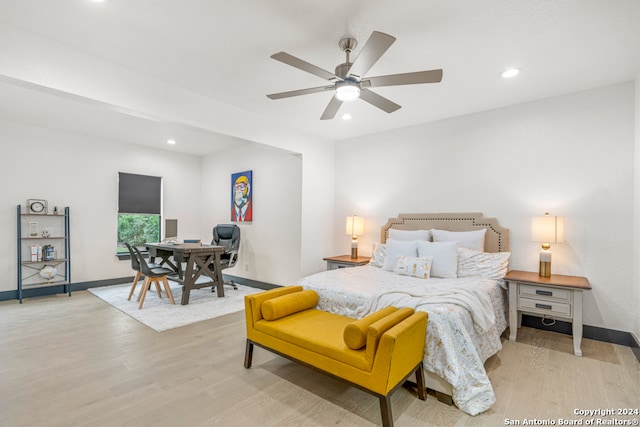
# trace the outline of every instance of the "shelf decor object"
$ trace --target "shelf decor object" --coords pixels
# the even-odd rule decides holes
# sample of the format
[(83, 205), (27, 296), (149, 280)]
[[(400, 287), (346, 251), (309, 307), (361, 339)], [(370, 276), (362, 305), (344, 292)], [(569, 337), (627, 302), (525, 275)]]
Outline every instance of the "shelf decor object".
[(33, 215), (46, 215), (48, 210), (48, 204), (46, 200), (40, 199), (27, 199), (27, 213)]
[(37, 237), (38, 235), (38, 222), (31, 221), (30, 223), (29, 221), (29, 236), (32, 237)]
[(39, 274), (40, 276), (49, 282), (51, 281), (57, 276), (58, 272), (56, 268), (52, 266), (48, 265), (45, 265), (41, 270), (40, 268)]
[(564, 234), (564, 222), (562, 217), (552, 216), (548, 213), (541, 217), (534, 217), (532, 220), (532, 240), (536, 242), (542, 243), (542, 250), (540, 251), (539, 266), (539, 276), (547, 278), (551, 276), (551, 262), (552, 254), (550, 248), (552, 243), (562, 243)]

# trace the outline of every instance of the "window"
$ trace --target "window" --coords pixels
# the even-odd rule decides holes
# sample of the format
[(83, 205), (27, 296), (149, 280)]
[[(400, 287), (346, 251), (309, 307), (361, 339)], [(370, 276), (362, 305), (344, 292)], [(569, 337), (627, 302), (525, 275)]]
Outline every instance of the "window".
[(141, 246), (147, 242), (159, 242), (161, 233), (160, 224), (162, 193), (162, 178), (150, 176), (125, 173), (119, 172), (118, 235), (117, 254), (129, 254), (123, 242), (127, 242), (134, 246)]

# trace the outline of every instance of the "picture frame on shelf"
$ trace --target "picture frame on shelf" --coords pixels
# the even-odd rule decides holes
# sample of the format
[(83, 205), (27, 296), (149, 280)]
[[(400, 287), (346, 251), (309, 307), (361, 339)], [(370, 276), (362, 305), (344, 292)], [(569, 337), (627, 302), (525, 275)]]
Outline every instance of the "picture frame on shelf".
[(29, 237), (38, 237), (38, 222), (29, 222)]

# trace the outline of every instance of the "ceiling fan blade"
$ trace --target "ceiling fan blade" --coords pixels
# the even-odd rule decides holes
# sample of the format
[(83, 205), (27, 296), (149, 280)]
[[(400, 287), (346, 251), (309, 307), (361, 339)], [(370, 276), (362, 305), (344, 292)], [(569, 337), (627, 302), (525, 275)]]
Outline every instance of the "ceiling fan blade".
[(279, 99), (309, 94), (327, 91), (336, 89), (333, 85), (329, 86), (324, 86), (305, 89), (284, 92), (272, 94), (268, 94), (267, 97), (274, 100)]
[(341, 81), (343, 80), (332, 73), (307, 62), (284, 52), (280, 52), (275, 54), (271, 55), (271, 58), (281, 62), (317, 76), (324, 79), (331, 81)]
[(363, 78), (366, 74), (396, 40), (396, 38), (382, 32), (374, 31), (365, 44), (358, 56), (354, 61), (347, 74), (348, 75), (354, 75)]
[(443, 73), (442, 69), (435, 69), (437, 70), (432, 70), (408, 73), (380, 76), (367, 78), (370, 82), (370, 87), (376, 87), (400, 85), (430, 83), (436, 83), (442, 80)]
[(321, 117), (321, 120), (329, 120), (334, 118), (343, 102), (339, 100), (334, 96), (333, 96), (323, 113)]
[(393, 102), (386, 98), (379, 95), (374, 92), (365, 89), (361, 89), (360, 98), (365, 101), (378, 108), (379, 108), (388, 113), (391, 113), (401, 108), (401, 106)]

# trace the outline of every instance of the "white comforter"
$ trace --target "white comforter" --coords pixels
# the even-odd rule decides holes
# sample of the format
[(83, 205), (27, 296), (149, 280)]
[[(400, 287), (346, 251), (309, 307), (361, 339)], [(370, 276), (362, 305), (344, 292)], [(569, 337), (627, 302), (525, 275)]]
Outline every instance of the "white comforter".
[(429, 316), (424, 361), (425, 369), (443, 378), (453, 386), (453, 400), (460, 409), (473, 416), (488, 409), (495, 403), (495, 396), (484, 366), (485, 360), (502, 348), (500, 336), (507, 326), (501, 281), (479, 278), (441, 279), (422, 279), (394, 274), (373, 266), (364, 266), (321, 272), (302, 279), (297, 283), (307, 289), (315, 289), (319, 295), (319, 309), (355, 318), (361, 318), (386, 306), (408, 307), (427, 312)]

